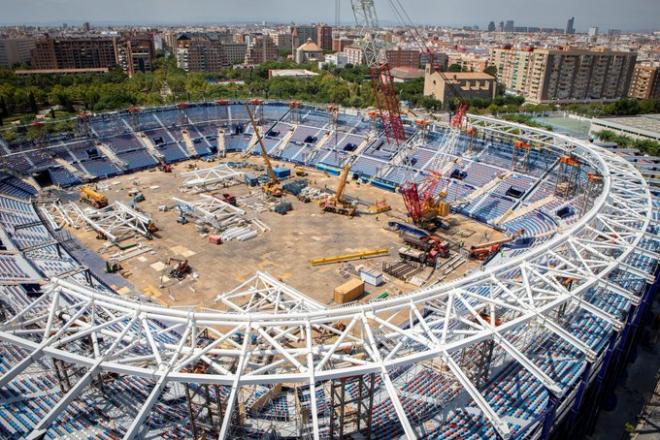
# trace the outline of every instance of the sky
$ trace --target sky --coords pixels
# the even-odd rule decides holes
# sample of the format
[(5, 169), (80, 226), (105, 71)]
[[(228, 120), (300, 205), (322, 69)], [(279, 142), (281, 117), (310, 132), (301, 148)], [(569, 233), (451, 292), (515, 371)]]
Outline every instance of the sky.
[[(6, 25), (25, 24), (60, 24), (65, 22), (72, 25), (87, 21), (93, 24), (207, 24), (237, 22), (255, 22), (300, 23), (323, 22), (333, 24), (335, 20), (334, 0), (0, 0), (0, 24)], [(568, 18), (575, 15), (577, 31), (586, 31), (589, 26), (598, 26), (604, 30), (612, 28), (630, 31), (660, 30), (660, 0), (413, 0), (400, 0), (415, 23), (452, 26), (475, 25), (485, 28), (490, 21), (513, 19), (517, 25), (533, 26), (564, 27)], [(397, 24), (390, 5), (390, 0), (376, 0), (379, 17), (382, 24)], [(353, 23), (349, 0), (340, 0), (342, 6), (341, 23)]]

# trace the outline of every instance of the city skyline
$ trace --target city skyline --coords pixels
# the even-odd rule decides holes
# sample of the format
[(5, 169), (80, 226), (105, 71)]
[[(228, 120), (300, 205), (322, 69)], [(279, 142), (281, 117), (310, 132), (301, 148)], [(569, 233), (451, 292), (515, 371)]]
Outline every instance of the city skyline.
[[(120, 0), (108, 4), (96, 1), (72, 0), (36, 0), (16, 1), (0, 0), (0, 8), (3, 12), (0, 25), (58, 25), (64, 23), (74, 25), (84, 22), (100, 25), (147, 25), (164, 24), (169, 25), (251, 23), (266, 21), (270, 23), (290, 23), (325, 22), (333, 24), (335, 20), (334, 2), (315, 0), (303, 2), (295, 0), (279, 0), (277, 8), (268, 8), (268, 0), (228, 0), (217, 2), (206, 0), (197, 0), (183, 4), (169, 0), (145, 0), (138, 3)], [(660, 8), (655, 0), (634, 0), (624, 3), (611, 0), (591, 0), (575, 3), (569, 0), (558, 0), (553, 3), (553, 8), (543, 13), (540, 18), (536, 8), (545, 2), (535, 1), (507, 0), (495, 3), (479, 0), (458, 4), (439, 3), (429, 0), (408, 0), (403, 3), (414, 24), (452, 26), (477, 25), (484, 30), (490, 21), (514, 20), (517, 25), (547, 27), (564, 27), (570, 17), (575, 16), (575, 27), (578, 32), (586, 32), (589, 27), (598, 26), (604, 30), (612, 28), (628, 31), (658, 31), (657, 18)], [(382, 25), (399, 25), (388, 2), (380, 2), (377, 8)], [(342, 1), (341, 25), (349, 25), (353, 23), (349, 0)]]

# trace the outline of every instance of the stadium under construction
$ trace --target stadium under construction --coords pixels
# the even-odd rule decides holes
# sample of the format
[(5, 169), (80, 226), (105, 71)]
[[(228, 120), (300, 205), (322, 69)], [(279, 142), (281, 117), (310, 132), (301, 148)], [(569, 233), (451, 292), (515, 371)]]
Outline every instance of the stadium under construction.
[(489, 117), (467, 115), (461, 128), (438, 120), (404, 119), (401, 138), (392, 138), (373, 112), (254, 100), (247, 102), (221, 101), (81, 116), (67, 122), (69, 129), (61, 132), (42, 122), (0, 133), (2, 172), (0, 183), (0, 438), (132, 439), (137, 438), (343, 438), (522, 439), (571, 438), (589, 428), (621, 372), (658, 285), (659, 205), (638, 170), (616, 154), (582, 140)]

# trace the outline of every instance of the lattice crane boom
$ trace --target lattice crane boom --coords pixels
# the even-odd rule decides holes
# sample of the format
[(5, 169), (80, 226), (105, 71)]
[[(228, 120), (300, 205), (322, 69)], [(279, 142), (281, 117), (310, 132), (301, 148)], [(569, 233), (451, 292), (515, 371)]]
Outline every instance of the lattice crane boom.
[(378, 114), (383, 126), (388, 141), (394, 141), (398, 146), (405, 140), (406, 136), (401, 117), (400, 105), (389, 66), (386, 59), (381, 56), (381, 52), (373, 31), (379, 27), (374, 0), (351, 0), (352, 8), (357, 25), (360, 31), (365, 62), (369, 68)]

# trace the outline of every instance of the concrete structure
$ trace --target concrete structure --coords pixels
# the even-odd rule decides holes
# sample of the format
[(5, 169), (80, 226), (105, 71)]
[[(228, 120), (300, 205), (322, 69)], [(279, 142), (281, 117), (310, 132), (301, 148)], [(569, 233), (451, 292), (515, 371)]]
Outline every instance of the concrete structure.
[(270, 36), (260, 35), (250, 39), (245, 57), (245, 64), (252, 65), (257, 65), (268, 61), (277, 59), (278, 55), (277, 47)]
[(334, 52), (343, 52), (345, 49), (353, 44), (353, 39), (341, 37), (337, 38), (334, 38), (332, 42), (332, 46), (331, 50)]
[(35, 45), (35, 40), (30, 38), (2, 38), (0, 41), (0, 67), (11, 67), (15, 65), (31, 63), (31, 52)]
[(270, 69), (269, 72), (269, 78), (278, 77), (308, 78), (318, 76), (318, 73), (309, 70), (303, 69)]
[(130, 77), (137, 72), (148, 72), (152, 70), (153, 66), (153, 61), (155, 57), (155, 49), (153, 35), (149, 33), (131, 33), (123, 36), (118, 42), (116, 46), (116, 54), (117, 62)]
[(322, 68), (326, 65), (335, 67), (340, 69), (345, 68), (348, 61), (348, 57), (343, 53), (335, 53), (333, 54), (329, 54), (325, 55), (325, 59), (323, 62), (319, 62), (319, 67)]
[(420, 52), (420, 66), (423, 67), (429, 63), (431, 59), (434, 65), (438, 70), (447, 71), (449, 64), (449, 59), (448, 54), (443, 52), (433, 51), (430, 58), (428, 53)]
[(444, 108), (448, 107), (450, 101), (454, 98), (461, 97), (466, 99), (477, 98), (489, 100), (495, 98), (496, 88), (496, 82), (494, 77), (485, 73), (473, 72), (464, 72), (454, 73), (442, 72), (434, 71), (433, 73), (428, 65), (425, 73), (424, 96), (432, 96), (436, 99), (442, 102)]
[(412, 67), (395, 67), (391, 69), (391, 74), (393, 78), (394, 82), (399, 82), (399, 83), (411, 81), (417, 79), (424, 78), (425, 74), (425, 70), (423, 69)]
[(628, 136), (637, 139), (646, 139), (660, 142), (660, 114), (649, 114), (645, 115), (603, 118), (593, 119), (590, 131), (591, 135), (603, 130), (608, 130), (620, 135)]
[(348, 60), (348, 63), (354, 65), (360, 65), (365, 63), (364, 54), (363, 50), (361, 48), (353, 47), (347, 47), (344, 52)]
[(456, 65), (460, 66), (463, 71), (483, 72), (488, 65), (488, 57), (479, 56), (474, 54), (468, 53), (454, 53), (448, 55), (448, 65)]
[(37, 41), (35, 47), (32, 51), (32, 67), (36, 69), (72, 69), (113, 67), (117, 65), (116, 50), (117, 38), (109, 37), (87, 36), (54, 38), (46, 37)]
[(217, 34), (181, 34), (178, 38), (175, 47), (174, 53), (176, 57), (178, 67), (190, 72), (212, 72), (231, 65), (243, 63), (246, 57), (247, 47), (246, 43), (236, 43), (229, 37), (223, 37)]
[(508, 90), (524, 95), (527, 100), (534, 103), (555, 102), (559, 103), (586, 102), (594, 100), (614, 100), (627, 96), (636, 60), (636, 52), (617, 52), (604, 49), (590, 50), (565, 48), (559, 49), (519, 50), (498, 48), (491, 50), (489, 64), (498, 68), (498, 81), (504, 84)]
[(297, 64), (304, 64), (312, 62), (320, 62), (324, 60), (323, 50), (315, 43), (309, 38), (307, 41), (296, 49), (295, 56), (295, 60)]
[(404, 67), (419, 68), (421, 64), (420, 53), (419, 49), (403, 49), (400, 47), (399, 47), (385, 51), (385, 56), (387, 61), (391, 67)]
[(317, 37), (315, 41), (318, 45), (323, 51), (331, 51), (333, 48), (333, 27), (323, 24), (319, 24), (316, 28), (317, 33)]
[(634, 69), (629, 91), (628, 96), (633, 98), (644, 99), (660, 98), (660, 66), (656, 65), (641, 64), (637, 64)]

